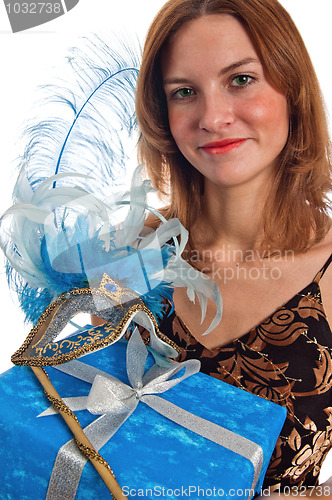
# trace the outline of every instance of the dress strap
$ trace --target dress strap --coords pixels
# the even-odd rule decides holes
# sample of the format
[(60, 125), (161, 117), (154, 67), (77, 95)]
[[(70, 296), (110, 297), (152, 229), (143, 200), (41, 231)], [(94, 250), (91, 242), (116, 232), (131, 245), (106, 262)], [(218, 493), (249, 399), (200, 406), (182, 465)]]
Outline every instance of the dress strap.
[(319, 282), (323, 276), (327, 269), (331, 263), (332, 261), (332, 253), (324, 265), (321, 269), (316, 275), (313, 281), (317, 283), (319, 283)]

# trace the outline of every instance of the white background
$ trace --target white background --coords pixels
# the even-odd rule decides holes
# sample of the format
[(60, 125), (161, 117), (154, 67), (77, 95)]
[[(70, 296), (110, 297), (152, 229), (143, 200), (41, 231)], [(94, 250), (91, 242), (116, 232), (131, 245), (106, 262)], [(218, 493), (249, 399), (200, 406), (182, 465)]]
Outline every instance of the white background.
[[(163, 0), (80, 0), (79, 4), (65, 15), (40, 27), (14, 34), (11, 31), (4, 4), (0, 1), (0, 48), (1, 60), (0, 97), (1, 101), (0, 142), (0, 214), (11, 205), (11, 193), (16, 174), (17, 158), (22, 151), (19, 136), (26, 118), (34, 114), (34, 103), (38, 95), (35, 88), (42, 83), (48, 83), (51, 74), (56, 74), (64, 63), (67, 48), (76, 45), (78, 37), (96, 33), (102, 36), (114, 30), (125, 30), (129, 33), (135, 32), (142, 41), (151, 20), (164, 2)], [(332, 91), (331, 36), (332, 0), (282, 0), (281, 2), (291, 14), (301, 32), (312, 58), (320, 81), (327, 105), (328, 111), (332, 116)], [(11, 367), (10, 356), (22, 343), (28, 332), (29, 328), (23, 324), (23, 317), (8, 289), (4, 274), (3, 260), (0, 256), (0, 372)], [(332, 469), (332, 456), (329, 456), (329, 466), (326, 462), (323, 477), (329, 475), (328, 468)]]

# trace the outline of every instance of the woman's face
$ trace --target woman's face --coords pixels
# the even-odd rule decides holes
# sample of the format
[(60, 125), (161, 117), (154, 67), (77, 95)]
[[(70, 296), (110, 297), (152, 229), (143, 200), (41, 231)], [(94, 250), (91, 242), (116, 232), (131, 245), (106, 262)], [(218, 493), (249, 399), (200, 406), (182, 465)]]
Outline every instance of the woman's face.
[(175, 35), (162, 54), (162, 71), (164, 88), (167, 100), (170, 129), (177, 146), (188, 161), (210, 181), (221, 186), (232, 186), (242, 184), (258, 177), (264, 182), (274, 176), (278, 161), (278, 156), (286, 144), (289, 127), (288, 105), (285, 97), (267, 81), (262, 64), (246, 31), (240, 22), (230, 15), (208, 15), (190, 22), (182, 27)]

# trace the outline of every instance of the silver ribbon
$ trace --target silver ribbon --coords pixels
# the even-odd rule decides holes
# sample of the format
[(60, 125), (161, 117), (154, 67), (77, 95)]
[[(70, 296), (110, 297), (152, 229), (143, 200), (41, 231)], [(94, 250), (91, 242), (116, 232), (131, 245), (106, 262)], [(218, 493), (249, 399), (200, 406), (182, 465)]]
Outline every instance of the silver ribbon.
[[(135, 329), (129, 340), (127, 350), (127, 373), (131, 386), (102, 371), (78, 361), (74, 361), (55, 367), (61, 371), (92, 384), (91, 391), (87, 397), (64, 398), (63, 401), (74, 411), (86, 409), (93, 415), (102, 415), (83, 430), (97, 451), (108, 442), (108, 441), (135, 410), (139, 402), (143, 402), (165, 417), (205, 438), (218, 444), (250, 460), (254, 467), (254, 477), (251, 489), (254, 489), (259, 477), (263, 461), (263, 451), (261, 447), (252, 441), (207, 420), (193, 414), (156, 395), (166, 391), (199, 371), (201, 362), (197, 360), (188, 360), (182, 363), (170, 362), (170, 367), (163, 367), (155, 364), (145, 373), (145, 364), (148, 352), (137, 329)], [(86, 457), (78, 450), (74, 440), (70, 440), (60, 448), (56, 458), (49, 484), (46, 500), (74, 500), (82, 472), (87, 461)], [(57, 411), (52, 407), (39, 415), (40, 417), (53, 414)], [(179, 377), (171, 378), (183, 369), (184, 373)]]

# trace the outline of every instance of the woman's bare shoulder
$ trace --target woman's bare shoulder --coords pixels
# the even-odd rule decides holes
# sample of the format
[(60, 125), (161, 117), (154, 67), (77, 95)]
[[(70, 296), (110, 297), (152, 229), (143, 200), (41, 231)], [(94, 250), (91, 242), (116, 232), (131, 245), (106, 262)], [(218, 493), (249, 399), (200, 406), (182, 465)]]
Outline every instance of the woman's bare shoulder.
[[(320, 286), (322, 301), (331, 329), (332, 329), (332, 263), (330, 263), (320, 281)], [(332, 228), (331, 228), (324, 239), (319, 246), (319, 251), (321, 252), (324, 263), (327, 262), (332, 253)]]
[(313, 257), (319, 259), (319, 261), (323, 262), (323, 264), (327, 261), (332, 253), (332, 225), (331, 223), (331, 227), (322, 241), (316, 245), (314, 245), (309, 253), (309, 254), (312, 253)]
[(323, 245), (326, 245), (332, 252), (332, 219), (331, 221), (331, 225), (330, 229), (327, 234), (324, 240), (323, 241)]

